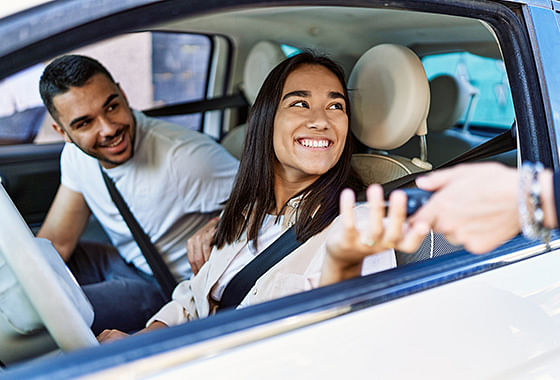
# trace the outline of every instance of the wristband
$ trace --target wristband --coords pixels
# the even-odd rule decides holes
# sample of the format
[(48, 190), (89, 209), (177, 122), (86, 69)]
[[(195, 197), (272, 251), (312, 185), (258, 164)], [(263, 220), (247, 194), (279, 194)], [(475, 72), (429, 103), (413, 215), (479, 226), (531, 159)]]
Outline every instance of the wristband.
[(538, 180), (538, 175), (544, 168), (541, 163), (533, 164), (525, 161), (522, 166), (520, 172), (519, 213), (523, 235), (527, 238), (535, 240), (542, 240), (548, 245), (550, 238), (550, 229), (543, 226), (544, 217), (544, 213), (542, 209), (541, 194), (542, 189)]

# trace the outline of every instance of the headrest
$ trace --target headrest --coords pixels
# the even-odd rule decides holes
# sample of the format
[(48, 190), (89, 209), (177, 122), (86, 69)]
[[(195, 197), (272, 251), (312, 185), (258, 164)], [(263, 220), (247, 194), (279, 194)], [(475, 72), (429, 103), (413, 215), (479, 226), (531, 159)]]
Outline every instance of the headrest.
[(357, 138), (363, 143), (371, 148), (385, 150), (394, 149), (404, 144), (415, 134), (422, 135), (427, 133), (426, 122), (430, 99), (429, 86), (423, 66), (418, 57), (409, 49), (403, 46), (388, 44), (382, 44), (372, 48), (362, 55), (352, 70), (348, 84), (352, 108), (352, 129)]
[(451, 75), (444, 74), (434, 77), (430, 82), (430, 89), (431, 103), (427, 122), (430, 132), (435, 132), (442, 131), (450, 127), (454, 126), (465, 112), (472, 98), (476, 91), (470, 84)]
[(263, 83), (270, 71), (286, 58), (280, 46), (274, 43), (267, 41), (260, 41), (251, 48), (246, 60), (244, 70), (244, 93), (250, 103), (253, 104)]

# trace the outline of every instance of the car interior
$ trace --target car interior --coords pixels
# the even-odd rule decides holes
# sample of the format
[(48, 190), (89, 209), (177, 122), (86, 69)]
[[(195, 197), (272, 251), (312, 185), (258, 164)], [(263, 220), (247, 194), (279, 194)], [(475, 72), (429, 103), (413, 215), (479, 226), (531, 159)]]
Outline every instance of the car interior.
[[(200, 93), (173, 99), (179, 92), (168, 84), (158, 87), (171, 99), (164, 101), (152, 90), (154, 97), (144, 103), (135, 100), (135, 89), (122, 84), (133, 105), (154, 116), (187, 121), (186, 128), (196, 129), (215, 138), (234, 156), (239, 158), (243, 147), (247, 115), (265, 77), (286, 56), (308, 49), (326, 54), (342, 65), (346, 72), (351, 98), (352, 114), (351, 127), (358, 147), (351, 161), (365, 183), (388, 184), (398, 179), (440, 167), (457, 157), (509, 130), (514, 123), (513, 103), (501, 48), (492, 27), (485, 22), (473, 18), (395, 9), (324, 6), (281, 6), (252, 9), (242, 8), (180, 18), (119, 36), (68, 52), (84, 52), (100, 59), (112, 55), (121, 66), (132, 67), (138, 63), (114, 46), (131, 43), (131, 51), (141, 44), (147, 44), (146, 64), (149, 68), (156, 60), (156, 35), (195, 35), (208, 41), (206, 67), (197, 67), (203, 76)], [(39, 360), (67, 351), (95, 346), (97, 342), (89, 329), (93, 316), (84, 295), (72, 281), (51, 245), (34, 238), (29, 228), (36, 231), (45, 215), (59, 182), (58, 161), (62, 143), (49, 135), (50, 117), (43, 112), (39, 123), (35, 112), (26, 129), (34, 132), (34, 140), (27, 135), (16, 144), (13, 136), (3, 137), (0, 151), (1, 197), (1, 212), (11, 229), (0, 228), (0, 272), (11, 274), (0, 277), (0, 360), (6, 367), (32, 359)], [(409, 265), (462, 249), (433, 233), (427, 236), (419, 251), (413, 255), (398, 254), (398, 266)], [(165, 72), (148, 72), (150, 87), (160, 78), (192, 78), (194, 68), (184, 69), (170, 54), (170, 66), (178, 65), (177, 77)], [(31, 256), (54, 257), (48, 264), (17, 265), (15, 246)], [(498, 155), (486, 158), (514, 167), (518, 164), (517, 150), (513, 146)], [(85, 239), (107, 241), (102, 229), (92, 217)], [(500, 71), (495, 77), (476, 78), (484, 63)], [(178, 48), (171, 44), (169, 50), (181, 50), (182, 55), (200, 51), (199, 45), (185, 44)], [(11, 124), (25, 109), (4, 116), (0, 108), (0, 134), (6, 118)], [(50, 268), (43, 281), (33, 272), (36, 266)], [(62, 318), (51, 310), (68, 309)], [(45, 289), (45, 283), (58, 285), (50, 291)], [(190, 115), (191, 119), (177, 119), (182, 115)], [(439, 60), (429, 67), (430, 58)], [(192, 67), (201, 63), (192, 59)], [(479, 66), (467, 66), (472, 60)], [(404, 186), (414, 185), (409, 180)]]

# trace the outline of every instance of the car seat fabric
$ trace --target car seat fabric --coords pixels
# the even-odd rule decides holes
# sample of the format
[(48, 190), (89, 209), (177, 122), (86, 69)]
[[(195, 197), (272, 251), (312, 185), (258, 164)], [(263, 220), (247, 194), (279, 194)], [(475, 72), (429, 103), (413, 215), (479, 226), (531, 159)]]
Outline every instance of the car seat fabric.
[[(407, 47), (391, 44), (382, 44), (374, 47), (365, 52), (356, 63), (350, 75), (348, 86), (350, 93), (352, 112), (352, 131), (359, 141), (371, 149), (384, 151), (397, 148), (405, 143), (416, 134), (424, 135), (426, 131), (426, 122), (430, 100), (428, 81), (422, 64), (417, 56)], [(353, 160), (354, 168), (366, 183), (385, 183), (408, 174), (431, 169), (430, 164), (417, 158), (413, 159), (380, 153), (375, 153), (354, 155)]]
[[(434, 77), (430, 82), (430, 93), (431, 103), (427, 120), (428, 132), (427, 136), (428, 154), (428, 161), (436, 167), (465, 152), (484, 141), (484, 139), (473, 135), (466, 131), (452, 130), (467, 110), (473, 99), (477, 94), (477, 90), (468, 83), (451, 75), (444, 74)], [(390, 152), (392, 153), (408, 157), (413, 157), (419, 153), (418, 140), (414, 138), (401, 147)]]
[[(280, 46), (270, 41), (260, 41), (252, 47), (248, 55), (245, 63), (242, 89), (245, 96), (252, 106), (264, 81), (270, 72), (275, 67), (286, 58)], [(243, 149), (245, 134), (247, 126), (245, 123), (230, 130), (222, 140), (221, 143), (228, 152), (238, 159), (240, 159)]]

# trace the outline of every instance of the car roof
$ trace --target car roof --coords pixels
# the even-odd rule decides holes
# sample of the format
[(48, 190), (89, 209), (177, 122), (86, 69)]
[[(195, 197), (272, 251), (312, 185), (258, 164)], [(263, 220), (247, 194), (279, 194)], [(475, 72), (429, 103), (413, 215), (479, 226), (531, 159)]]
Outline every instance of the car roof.
[(0, 19), (14, 14), (31, 8), (36, 6), (50, 2), (55, 0), (20, 0), (16, 2), (12, 1), (13, 2), (3, 2), (0, 6)]

